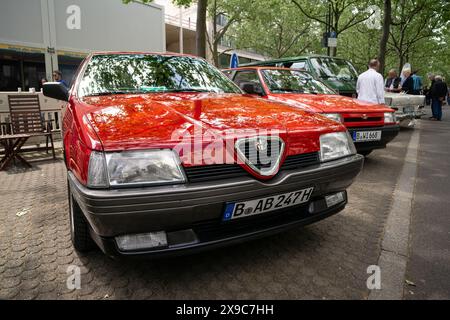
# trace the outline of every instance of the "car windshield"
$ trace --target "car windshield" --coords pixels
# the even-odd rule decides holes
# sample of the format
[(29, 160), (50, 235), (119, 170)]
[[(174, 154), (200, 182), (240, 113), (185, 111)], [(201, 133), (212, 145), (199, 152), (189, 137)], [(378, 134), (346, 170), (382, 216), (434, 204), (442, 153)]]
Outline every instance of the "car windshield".
[(314, 70), (318, 77), (326, 79), (331, 78), (345, 79), (352, 80), (356, 80), (358, 76), (356, 71), (350, 62), (341, 59), (325, 58), (312, 58), (311, 63)]
[(96, 55), (89, 61), (79, 86), (78, 96), (88, 96), (118, 94), (151, 93), (178, 92), (203, 92), (226, 93), (242, 93), (236, 85), (218, 70), (201, 59), (185, 56), (171, 56), (144, 54), (113, 54), (109, 55)]
[(273, 93), (294, 93), (317, 94), (337, 94), (332, 90), (323, 83), (315, 79), (310, 75), (304, 72), (294, 70), (268, 69), (262, 71), (263, 77), (269, 89)]

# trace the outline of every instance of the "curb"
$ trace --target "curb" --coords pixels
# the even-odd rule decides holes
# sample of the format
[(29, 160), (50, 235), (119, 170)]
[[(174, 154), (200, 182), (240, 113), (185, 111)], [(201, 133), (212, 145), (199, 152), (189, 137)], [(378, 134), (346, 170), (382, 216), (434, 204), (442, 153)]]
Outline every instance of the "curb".
[(412, 207), (417, 172), (418, 158), (418, 152), (420, 141), (420, 122), (418, 122), (410, 140), (405, 158), (405, 162), (398, 180), (397, 185), (393, 193), (393, 202), (387, 220), (382, 240), (381, 253), (378, 262), (381, 272), (381, 290), (371, 290), (368, 300), (401, 300), (403, 296), (406, 269), (407, 265)]

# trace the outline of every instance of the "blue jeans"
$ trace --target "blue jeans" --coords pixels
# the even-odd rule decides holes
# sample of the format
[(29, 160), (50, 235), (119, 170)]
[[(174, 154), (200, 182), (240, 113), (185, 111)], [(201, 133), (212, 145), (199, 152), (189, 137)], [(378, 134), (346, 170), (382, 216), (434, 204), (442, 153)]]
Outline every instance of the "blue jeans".
[(432, 106), (431, 104), (432, 109), (433, 117), (439, 120), (443, 119), (442, 118), (442, 101), (441, 101), (437, 98), (433, 98), (432, 101)]

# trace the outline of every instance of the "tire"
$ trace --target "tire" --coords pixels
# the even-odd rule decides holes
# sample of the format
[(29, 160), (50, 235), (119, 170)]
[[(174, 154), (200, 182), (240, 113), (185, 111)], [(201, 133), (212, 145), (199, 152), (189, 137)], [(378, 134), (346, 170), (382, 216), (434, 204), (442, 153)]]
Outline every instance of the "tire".
[(367, 150), (369, 151), (363, 151), (357, 152), (360, 154), (364, 156), (365, 157), (369, 156), (372, 152), (372, 150)]
[(75, 200), (71, 192), (70, 188), (70, 184), (68, 183), (69, 212), (71, 233), (71, 238), (74, 248), (79, 252), (87, 252), (92, 250), (95, 248), (95, 244), (90, 235), (89, 225), (80, 208), (78, 204)]

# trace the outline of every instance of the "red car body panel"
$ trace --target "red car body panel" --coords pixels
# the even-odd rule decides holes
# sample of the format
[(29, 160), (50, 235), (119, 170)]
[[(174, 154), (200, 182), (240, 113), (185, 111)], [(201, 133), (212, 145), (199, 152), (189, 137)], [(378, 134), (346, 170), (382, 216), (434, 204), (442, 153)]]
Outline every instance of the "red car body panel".
[[(236, 139), (248, 130), (276, 130), (285, 143), (285, 151), (282, 162), (287, 156), (320, 151), (319, 137), (325, 133), (346, 131), (344, 126), (312, 112), (263, 99), (257, 99), (241, 94), (178, 93), (158, 93), (85, 97), (78, 97), (76, 91), (84, 66), (89, 62), (89, 56), (80, 68), (78, 79), (74, 84), (63, 124), (65, 155), (68, 168), (80, 182), (86, 185), (90, 151), (116, 151), (173, 148), (180, 143), (183, 134), (194, 136), (200, 127), (204, 145), (219, 138)], [(194, 157), (195, 150), (190, 154), (179, 154), (184, 167), (194, 165), (188, 161)], [(271, 179), (259, 175), (243, 164), (243, 168), (259, 179)], [(212, 159), (203, 159), (201, 165), (211, 163)]]

